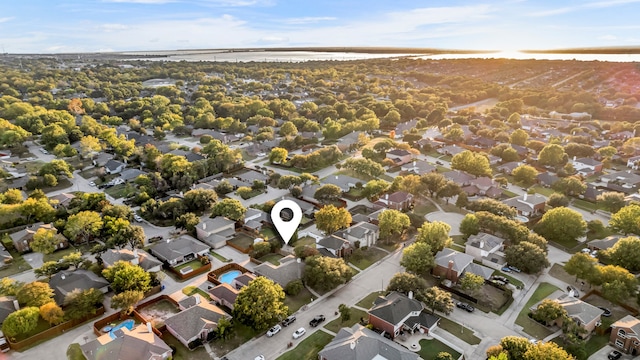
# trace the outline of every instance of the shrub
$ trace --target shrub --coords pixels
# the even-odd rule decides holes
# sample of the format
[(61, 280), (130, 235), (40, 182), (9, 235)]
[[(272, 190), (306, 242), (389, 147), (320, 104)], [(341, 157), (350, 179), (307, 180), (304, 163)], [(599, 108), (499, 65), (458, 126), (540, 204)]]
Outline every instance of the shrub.
[(299, 279), (297, 279), (290, 282), (286, 285), (284, 290), (286, 294), (290, 295), (291, 296), (295, 296), (299, 294), (303, 287), (303, 282)]

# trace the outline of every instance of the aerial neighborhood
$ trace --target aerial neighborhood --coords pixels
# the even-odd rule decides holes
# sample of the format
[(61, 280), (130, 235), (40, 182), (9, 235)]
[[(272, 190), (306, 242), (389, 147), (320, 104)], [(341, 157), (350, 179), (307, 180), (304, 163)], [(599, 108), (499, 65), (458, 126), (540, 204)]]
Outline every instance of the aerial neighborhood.
[[(640, 71), (631, 63), (491, 59), (429, 60), (406, 58), (335, 62), (265, 63), (159, 62), (117, 57), (32, 56), (0, 57), (0, 325), (0, 349), (11, 359), (153, 360), (160, 359), (317, 359), (321, 360), (404, 359), (630, 359), (640, 354), (640, 135)], [(290, 240), (284, 240), (275, 224), (294, 217), (284, 210), (273, 219), (272, 208), (283, 199), (299, 205), (303, 217)]]

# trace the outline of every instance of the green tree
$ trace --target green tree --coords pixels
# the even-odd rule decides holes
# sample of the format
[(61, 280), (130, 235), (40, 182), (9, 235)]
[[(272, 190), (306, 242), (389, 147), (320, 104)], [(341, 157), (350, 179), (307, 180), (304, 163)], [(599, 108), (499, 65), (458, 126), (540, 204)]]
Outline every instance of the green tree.
[(351, 308), (348, 306), (344, 304), (340, 304), (338, 308), (340, 315), (341, 322), (344, 322), (348, 321), (351, 317)]
[(385, 172), (384, 168), (379, 164), (369, 159), (363, 158), (349, 158), (343, 163), (342, 167), (353, 171), (358, 174), (368, 177), (376, 178), (384, 174)]
[(85, 290), (76, 289), (66, 295), (64, 302), (66, 316), (71, 319), (81, 319), (87, 316), (95, 315), (104, 298), (104, 294), (100, 290), (93, 288)]
[(396, 210), (390, 209), (384, 211), (379, 215), (378, 219), (380, 231), (380, 237), (386, 241), (390, 241), (397, 237), (402, 237), (405, 232), (409, 227), (411, 223), (408, 215)]
[(466, 240), (472, 235), (477, 235), (480, 231), (480, 226), (478, 218), (473, 214), (466, 214), (460, 224), (460, 231), (463, 235)]
[(640, 235), (640, 222), (637, 221), (640, 217), (640, 205), (636, 204), (630, 204), (620, 209), (619, 211), (612, 215), (609, 221), (609, 226), (612, 230), (626, 234), (633, 234)]
[(290, 121), (285, 121), (282, 125), (279, 132), (281, 136), (289, 137), (290, 136), (295, 136), (298, 134), (298, 130), (294, 123)]
[(541, 321), (548, 325), (560, 318), (567, 316), (566, 310), (562, 307), (558, 301), (549, 299), (543, 299), (541, 303), (537, 307), (533, 313), (533, 318), (538, 321)]
[(624, 301), (636, 293), (638, 280), (627, 270), (621, 267), (613, 265), (607, 265), (605, 266), (596, 266), (595, 269), (594, 275), (590, 282), (595, 285), (602, 287), (602, 293), (604, 297), (612, 301), (617, 302)]
[(273, 164), (281, 164), (285, 162), (288, 156), (288, 152), (285, 148), (276, 147), (271, 150), (269, 157), (269, 162)]
[(614, 246), (606, 251), (611, 263), (622, 267), (632, 272), (636, 272), (640, 270), (640, 239), (636, 237), (627, 237), (618, 240)]
[(597, 196), (596, 201), (612, 213), (616, 213), (626, 205), (625, 194), (618, 192), (613, 191), (609, 192), (605, 192)]
[(519, 182), (526, 186), (530, 186), (536, 182), (538, 174), (538, 172), (533, 166), (523, 164), (515, 168), (512, 172), (515, 181)]
[(21, 306), (33, 306), (38, 307), (49, 302), (53, 302), (54, 291), (50, 287), (48, 283), (35, 281), (24, 285), (18, 290), (16, 294), (16, 298)]
[(564, 194), (568, 196), (577, 196), (581, 195), (585, 192), (587, 187), (585, 183), (579, 178), (575, 176), (568, 176), (556, 182), (552, 185), (553, 189)]
[(40, 306), (39, 310), (40, 316), (52, 326), (62, 323), (64, 319), (64, 311), (54, 302), (50, 302)]
[(512, 207), (497, 200), (489, 198), (483, 198), (469, 203), (467, 206), (468, 209), (474, 212), (482, 211), (486, 211), (496, 215), (504, 217), (509, 219), (513, 219), (517, 215), (517, 211)]
[(435, 262), (430, 245), (424, 242), (416, 242), (403, 250), (403, 255), (399, 265), (403, 266), (409, 272), (418, 275), (423, 276), (428, 274), (434, 266)]
[[(500, 344), (502, 348), (508, 355), (510, 359), (524, 359), (524, 355), (529, 349), (532, 345), (527, 338), (516, 336), (508, 336), (501, 339)], [(538, 360), (544, 359), (543, 357)]]
[(189, 212), (179, 216), (176, 220), (175, 225), (176, 229), (184, 229), (190, 232), (194, 231), (196, 226), (200, 223), (200, 218), (194, 213)]
[(102, 271), (104, 278), (109, 281), (113, 290), (117, 294), (127, 291), (138, 291), (144, 293), (148, 291), (151, 287), (151, 279), (149, 273), (138, 265), (134, 265), (126, 261), (118, 261)]
[(283, 319), (288, 315), (288, 307), (284, 304), (285, 294), (282, 288), (271, 280), (265, 277), (258, 277), (240, 290), (234, 304), (233, 315), (234, 319), (246, 325), (258, 330), (264, 330)]
[(472, 175), (479, 176), (491, 176), (492, 172), (489, 161), (487, 157), (481, 154), (472, 152), (468, 150), (466, 150), (454, 156), (451, 161), (451, 165), (452, 169), (464, 171)]
[(436, 357), (435, 360), (454, 360), (453, 356), (450, 353), (446, 352), (439, 352)]
[(565, 207), (559, 207), (550, 210), (544, 214), (540, 221), (534, 229), (538, 234), (542, 235), (545, 239), (563, 244), (571, 244), (581, 237), (585, 235), (586, 231), (586, 223), (583, 219), (582, 215), (576, 211)]
[(417, 300), (422, 300), (423, 295), (428, 288), (428, 284), (425, 279), (419, 276), (406, 272), (398, 272), (391, 278), (388, 286), (386, 290), (389, 291), (394, 291), (408, 295), (410, 291), (414, 293)]
[(459, 280), (459, 284), (463, 290), (468, 291), (474, 293), (481, 289), (484, 284), (484, 277), (468, 272), (466, 272), (463, 277)]
[(434, 254), (451, 244), (452, 240), (449, 235), (451, 228), (448, 224), (440, 221), (435, 221), (433, 222), (425, 222), (418, 230), (418, 234), (416, 238), (416, 242), (423, 242), (428, 244)]
[(28, 333), (35, 329), (37, 326), (40, 314), (38, 307), (26, 307), (9, 314), (4, 321), (2, 325), (2, 330), (5, 335), (10, 337), (14, 337)]
[(550, 341), (548, 342), (541, 342), (531, 345), (524, 355), (523, 360), (573, 360), (574, 358), (558, 345), (555, 343)]
[(387, 181), (374, 179), (366, 183), (364, 187), (363, 194), (367, 199), (371, 201), (379, 197), (388, 190), (391, 185)]
[(316, 227), (320, 230), (327, 234), (331, 234), (338, 230), (348, 227), (352, 221), (350, 213), (344, 208), (338, 208), (332, 205), (327, 205), (315, 213)]
[(544, 250), (537, 245), (526, 241), (509, 246), (505, 251), (505, 258), (509, 264), (516, 266), (523, 271), (531, 274), (539, 272), (550, 265)]
[(595, 268), (597, 264), (597, 260), (593, 258), (587, 254), (580, 252), (573, 255), (567, 262), (564, 267), (565, 270), (568, 274), (576, 276), (576, 282), (578, 278), (579, 279), (587, 280), (588, 281), (594, 277)]
[(525, 146), (529, 136), (526, 131), (525, 131), (521, 129), (516, 129), (510, 136), (510, 143), (516, 145)]
[(187, 211), (194, 212), (204, 212), (209, 210), (213, 207), (216, 202), (218, 198), (217, 194), (214, 190), (206, 189), (194, 189), (189, 191), (184, 194), (183, 202), (187, 209)]
[(90, 135), (86, 135), (80, 139), (80, 144), (81, 154), (83, 158), (92, 158), (94, 154), (98, 153), (102, 150), (102, 146), (98, 138)]
[(424, 296), (424, 302), (426, 307), (430, 309), (432, 313), (438, 311), (448, 315), (453, 311), (454, 305), (452, 298), (450, 293), (439, 288), (435, 286), (426, 290)]
[(346, 264), (342, 258), (333, 258), (321, 256), (314, 256), (306, 258), (303, 279), (306, 284), (319, 290), (330, 290), (349, 281), (355, 275), (355, 271), (351, 267)]
[(33, 251), (40, 252), (44, 254), (50, 254), (54, 252), (58, 244), (57, 231), (52, 229), (39, 228), (33, 236), (33, 240), (30, 245), (30, 246)]
[(0, 295), (9, 296), (15, 296), (20, 289), (24, 284), (24, 283), (17, 281), (14, 279), (8, 277), (4, 277), (0, 279)]
[(0, 195), (0, 197), (1, 203), (6, 204), (19, 204), (23, 202), (23, 196), (21, 190), (17, 189), (9, 189)]
[(447, 183), (447, 179), (440, 173), (435, 172), (431, 172), (426, 174), (421, 175), (420, 180), (426, 186), (426, 190), (429, 194), (429, 196), (433, 198)]
[(85, 243), (98, 236), (100, 233), (104, 224), (100, 215), (100, 214), (94, 211), (82, 211), (78, 213), (70, 216), (69, 217), (66, 223), (64, 233), (72, 241), (78, 243)]
[(52, 207), (47, 198), (41, 199), (43, 198), (38, 199), (30, 197), (20, 204), (19, 209), (20, 214), (26, 217), (28, 222), (35, 219), (36, 220), (44, 222), (49, 222), (53, 220), (55, 215), (55, 209)]
[(539, 154), (538, 161), (541, 165), (546, 165), (555, 167), (562, 165), (568, 161), (568, 157), (564, 150), (562, 146), (555, 144), (548, 144), (541, 150)]
[(547, 202), (547, 206), (548, 205), (555, 208), (556, 207), (567, 207), (570, 203), (569, 199), (565, 196), (559, 193), (554, 193), (548, 198)]
[(45, 277), (45, 276), (50, 279), (52, 276), (62, 270), (62, 264), (59, 263), (55, 261), (50, 261), (43, 263), (43, 264), (40, 268), (34, 269), (34, 274), (38, 277)]
[(72, 266), (76, 269), (80, 266), (79, 265), (83, 263), (84, 259), (82, 258), (82, 254), (80, 251), (76, 251), (63, 256), (62, 260), (63, 262)]
[(324, 204), (329, 204), (338, 200), (339, 200), (342, 195), (342, 189), (336, 185), (330, 184), (326, 184), (321, 186), (316, 190), (314, 194), (314, 198)]
[(38, 172), (38, 175), (43, 176), (49, 174), (56, 176), (57, 179), (60, 175), (64, 175), (69, 178), (73, 178), (72, 174), (73, 170), (69, 164), (63, 160), (54, 159), (50, 162), (42, 166)]
[(233, 199), (225, 198), (214, 205), (212, 209), (212, 216), (223, 216), (235, 221), (241, 220), (244, 216), (246, 209), (239, 200)]
[(115, 310), (119, 310), (123, 313), (128, 315), (133, 311), (135, 306), (138, 302), (144, 298), (143, 292), (134, 290), (128, 290), (115, 295), (111, 298), (111, 308)]
[(230, 319), (226, 317), (222, 317), (217, 321), (217, 325), (216, 334), (219, 339), (226, 340), (230, 336), (232, 332), (233, 324)]

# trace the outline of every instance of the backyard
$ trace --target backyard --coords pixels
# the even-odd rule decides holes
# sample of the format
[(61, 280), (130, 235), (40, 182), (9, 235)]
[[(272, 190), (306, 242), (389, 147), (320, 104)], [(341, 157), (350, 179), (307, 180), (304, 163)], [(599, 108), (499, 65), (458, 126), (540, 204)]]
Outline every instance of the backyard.
[(437, 356), (440, 352), (446, 352), (452, 355), (454, 359), (458, 359), (462, 355), (445, 344), (435, 339), (424, 339), (419, 342), (420, 346), (420, 350), (418, 353), (422, 359), (427, 360), (435, 360)]
[(555, 291), (560, 289), (550, 283), (542, 282), (538, 287), (522, 309), (514, 323), (523, 327), (523, 331), (537, 339), (542, 339), (551, 334), (552, 334), (552, 331), (528, 317), (529, 309), (530, 307), (546, 298)]
[(193, 294), (198, 294), (202, 297), (207, 300), (211, 300), (209, 294), (203, 290), (195, 286), (188, 286), (184, 288), (183, 287), (182, 291), (185, 295), (190, 296), (195, 295)]
[(175, 270), (179, 272), (183, 269), (190, 267), (193, 271), (198, 269), (203, 266), (202, 262), (198, 259), (195, 259), (180, 265), (174, 267)]
[(162, 340), (169, 346), (174, 346), (176, 350), (172, 358), (174, 360), (210, 360), (211, 358), (204, 347), (199, 347), (192, 351), (191, 351), (181, 343), (181, 342), (168, 332), (164, 332)]
[(283, 256), (279, 254), (275, 253), (270, 253), (268, 254), (267, 254), (258, 259), (259, 260), (263, 262), (269, 262), (274, 265), (278, 266), (280, 264), (279, 261), (279, 260), (283, 258)]
[(0, 278), (8, 277), (31, 269), (31, 267), (18, 252), (14, 250), (10, 250), (9, 253), (12, 255), (13, 259), (11, 263), (4, 266), (0, 269)]
[(240, 233), (242, 232), (236, 234), (236, 235), (230, 242), (242, 249), (244, 249), (249, 250), (253, 244), (254, 242), (254, 238), (244, 233)]
[(151, 322), (153, 326), (157, 328), (162, 326), (166, 320), (180, 311), (175, 305), (170, 302), (166, 300), (161, 300), (157, 302), (138, 310), (141, 315)]
[(318, 352), (324, 348), (333, 338), (333, 336), (321, 330), (319, 330), (301, 341), (296, 347), (277, 358), (277, 360), (295, 360), (318, 359)]

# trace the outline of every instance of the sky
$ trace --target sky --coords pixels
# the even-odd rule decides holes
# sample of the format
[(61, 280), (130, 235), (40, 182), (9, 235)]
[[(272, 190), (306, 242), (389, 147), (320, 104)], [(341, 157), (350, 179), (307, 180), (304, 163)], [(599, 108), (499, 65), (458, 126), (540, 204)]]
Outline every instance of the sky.
[(372, 46), (511, 51), (527, 49), (550, 49), (584, 47), (640, 46), (640, 24), (637, 20), (640, 9), (640, 0), (506, 0), (502, 1), (412, 0), (101, 0), (3, 0), (0, 4), (0, 46), (7, 53), (49, 53), (269, 47), (328, 46)]

